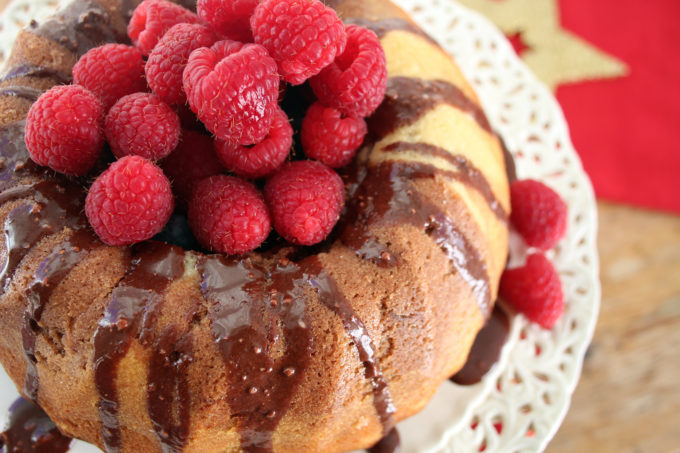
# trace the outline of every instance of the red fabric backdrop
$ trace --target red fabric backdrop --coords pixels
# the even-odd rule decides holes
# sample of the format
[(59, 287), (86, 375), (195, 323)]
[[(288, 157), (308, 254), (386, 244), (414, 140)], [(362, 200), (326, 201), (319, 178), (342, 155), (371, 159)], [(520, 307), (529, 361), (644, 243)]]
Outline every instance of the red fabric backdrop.
[(570, 125), (573, 141), (593, 182), (598, 197), (680, 213), (680, 0), (559, 0), (562, 26), (629, 65), (629, 75), (614, 79), (583, 82), (559, 86), (556, 93)]

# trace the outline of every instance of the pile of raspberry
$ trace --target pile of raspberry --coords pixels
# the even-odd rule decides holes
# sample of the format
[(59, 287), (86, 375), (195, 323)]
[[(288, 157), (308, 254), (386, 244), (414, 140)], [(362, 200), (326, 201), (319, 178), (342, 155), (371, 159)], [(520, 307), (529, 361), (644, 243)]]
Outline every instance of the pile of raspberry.
[(546, 252), (554, 248), (565, 235), (567, 227), (567, 206), (555, 191), (540, 181), (526, 179), (513, 182), (510, 188), (512, 211), (510, 218), (512, 233), (521, 243), (511, 248), (510, 264), (503, 273), (500, 283), (500, 292), (501, 298), (532, 321), (547, 329), (552, 328), (563, 313), (565, 304), (561, 279), (551, 260), (546, 256)]
[[(144, 0), (134, 12), (127, 30), (133, 45), (107, 44), (88, 51), (73, 68), (73, 85), (55, 87), (43, 94), (31, 108), (26, 119), (26, 146), (34, 162), (70, 176), (94, 178), (86, 198), (86, 216), (100, 240), (109, 245), (127, 245), (150, 239), (163, 230), (174, 212), (185, 212), (193, 235), (205, 249), (228, 254), (241, 254), (256, 250), (274, 229), (284, 239), (298, 245), (313, 245), (325, 239), (338, 221), (345, 202), (345, 187), (335, 169), (349, 165), (368, 132), (365, 120), (384, 99), (387, 77), (385, 54), (376, 35), (366, 28), (343, 24), (334, 11), (318, 0), (197, 0), (197, 14), (167, 0)], [(313, 97), (296, 132), (280, 103), (290, 85), (304, 85)], [(305, 156), (291, 153), (295, 140), (300, 143)]]

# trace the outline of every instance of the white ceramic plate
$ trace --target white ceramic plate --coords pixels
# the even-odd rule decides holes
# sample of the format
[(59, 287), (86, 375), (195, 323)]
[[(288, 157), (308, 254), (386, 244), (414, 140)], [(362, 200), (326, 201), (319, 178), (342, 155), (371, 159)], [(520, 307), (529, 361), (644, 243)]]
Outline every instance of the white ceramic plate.
[[(519, 177), (540, 179), (558, 191), (569, 205), (569, 224), (567, 236), (550, 255), (559, 270), (563, 282), (567, 304), (565, 314), (552, 331), (544, 331), (518, 315), (512, 322), (509, 340), (496, 367), (478, 385), (462, 387), (446, 381), (425, 411), (399, 425), (404, 453), (485, 452), (536, 452), (544, 449), (562, 422), (580, 375), (583, 357), (592, 336), (599, 308), (600, 292), (596, 246), (596, 206), (591, 186), (570, 140), (566, 121), (554, 97), (521, 62), (503, 35), (483, 17), (449, 0), (395, 0), (454, 57), (477, 90), (493, 127), (501, 133), (515, 158)], [(0, 52), (7, 57), (17, 31), (32, 19), (45, 17), (69, 0), (13, 0), (0, 18)], [(0, 426), (6, 422), (6, 410), (18, 395), (10, 379), (0, 369)], [(78, 441), (72, 448), (72, 453), (98, 452), (97, 448)]]

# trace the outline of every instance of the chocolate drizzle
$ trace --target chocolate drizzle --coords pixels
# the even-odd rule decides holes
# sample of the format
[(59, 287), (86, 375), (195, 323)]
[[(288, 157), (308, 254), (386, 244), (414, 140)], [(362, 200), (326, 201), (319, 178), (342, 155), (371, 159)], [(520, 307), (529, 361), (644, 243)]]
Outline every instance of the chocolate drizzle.
[(350, 18), (344, 21), (347, 24), (352, 24), (364, 27), (370, 29), (381, 39), (385, 37), (390, 31), (397, 30), (407, 31), (426, 39), (437, 46), (437, 44), (431, 37), (410, 21), (402, 18), (393, 17), (377, 20), (372, 20), (364, 18)]
[(382, 104), (368, 120), (370, 131), (376, 141), (405, 126), (411, 125), (427, 113), (442, 104), (448, 104), (470, 114), (483, 129), (491, 133), (491, 127), (481, 107), (465, 95), (460, 88), (448, 82), (439, 80), (425, 80), (401, 76), (388, 78), (386, 95)]
[(26, 86), (8, 86), (0, 88), (0, 96), (11, 96), (21, 98), (31, 102), (35, 102), (39, 98), (43, 91), (38, 89)]
[[(229, 392), (227, 399), (233, 417), (237, 417), (242, 449), (247, 452), (272, 452), (272, 435), (290, 406), (291, 400), (309, 365), (313, 348), (313, 341), (306, 309), (306, 291), (313, 290), (317, 292), (321, 302), (337, 314), (357, 348), (367, 377), (372, 383), (376, 411), (386, 430), (391, 429), (394, 409), (388, 389), (377, 362), (372, 342), (363, 324), (316, 257), (311, 256), (298, 263), (283, 259), (270, 270), (247, 259), (233, 260), (217, 256), (210, 256), (199, 259), (198, 269), (201, 275), (201, 290), (212, 306), (209, 310), (212, 332), (226, 365)], [(285, 351), (281, 358), (273, 358), (272, 347), (279, 342), (285, 342)]]
[(59, 83), (66, 84), (71, 83), (72, 79), (72, 76), (56, 70), (28, 64), (21, 64), (10, 69), (4, 74), (0, 78), (3, 82), (22, 77), (43, 78), (51, 78), (56, 79)]
[(471, 349), (464, 367), (450, 379), (455, 383), (462, 385), (472, 385), (478, 383), (498, 360), (502, 349), (507, 339), (509, 331), (509, 320), (507, 314), (496, 304), (494, 309), (485, 326), (479, 331)]
[(20, 185), (4, 191), (0, 196), (0, 205), (10, 201), (25, 198), (32, 199), (28, 203), (20, 205), (12, 210), (5, 219), (4, 228), (7, 256), (4, 269), (0, 273), (0, 291), (4, 292), (5, 287), (22, 260), (40, 240), (51, 234), (57, 233), (66, 226), (76, 230), (82, 228), (85, 224), (85, 219), (80, 215), (83, 204), (83, 193), (77, 186), (67, 183), (63, 184), (53, 180), (47, 180), (27, 185)]
[[(134, 256), (131, 261), (130, 271), (112, 292), (110, 301), (95, 333), (94, 346), (95, 383), (100, 396), (99, 411), (103, 427), (103, 438), (108, 453), (120, 452), (121, 444), (121, 434), (118, 419), (118, 395), (116, 387), (116, 378), (120, 362), (126, 354), (133, 340), (139, 340), (143, 346), (150, 346), (153, 340), (153, 327), (157, 313), (157, 305), (163, 300), (163, 294), (172, 281), (182, 276), (184, 271), (184, 253), (181, 249), (154, 242), (144, 245)], [(188, 427), (168, 427), (168, 420), (173, 416), (164, 413), (164, 420), (152, 420), (154, 425), (173, 432), (188, 432)], [(180, 424), (188, 423), (189, 419), (179, 419)], [(159, 435), (159, 441), (164, 442), (163, 437)]]
[[(465, 156), (453, 154), (449, 150), (425, 143), (395, 142), (382, 149), (383, 151), (396, 152), (412, 151), (443, 159), (447, 161), (459, 170), (453, 174), (454, 178), (475, 189), (483, 196), (498, 219), (507, 223), (508, 215), (494, 194), (486, 178), (473, 164), (469, 162)], [(450, 172), (446, 175), (451, 176)]]
[(454, 271), (468, 283), (478, 301), (480, 309), (485, 316), (489, 314), (491, 307), (489, 280), (486, 264), (477, 250), (447, 215), (413, 187), (412, 181), (423, 178), (434, 178), (440, 171), (431, 165), (415, 162), (394, 162), (386, 161), (369, 168), (366, 176), (355, 194), (354, 201), (346, 216), (340, 237), (343, 243), (355, 251), (357, 255), (384, 267), (389, 267), (399, 260), (399, 256), (370, 232), (375, 225), (390, 226), (408, 224), (412, 225), (428, 234), (440, 247), (450, 260)]
[(0, 452), (5, 453), (64, 453), (68, 451), (72, 439), (63, 435), (56, 426), (42, 410), (23, 398), (18, 398), (11, 406), (9, 410), (9, 423), (5, 431), (0, 434)]
[(396, 428), (394, 428), (384, 437), (376, 444), (368, 450), (368, 453), (397, 453), (400, 451), (401, 443), (399, 434)]
[(66, 8), (43, 24), (39, 26), (35, 23), (31, 24), (29, 31), (63, 46), (80, 57), (92, 48), (107, 42), (117, 41), (111, 26), (109, 13), (100, 5), (90, 0), (81, 0), (70, 3)]
[(25, 289), (24, 293), (27, 303), (22, 330), (23, 347), (27, 366), (25, 375), (24, 394), (30, 399), (36, 402), (39, 388), (39, 381), (37, 369), (37, 358), (35, 354), (35, 345), (37, 336), (42, 330), (41, 317), (46, 305), (57, 287), (82, 260), (98, 242), (89, 231), (81, 230), (72, 233), (69, 238), (62, 242), (39, 266), (35, 273), (32, 283)]
[(24, 142), (24, 133), (25, 125), (23, 121), (0, 127), (0, 204), (13, 199), (11, 195), (6, 195), (4, 191), (14, 186), (18, 180), (25, 176), (34, 175), (38, 176), (47, 174), (46, 170), (36, 165), (30, 158)]

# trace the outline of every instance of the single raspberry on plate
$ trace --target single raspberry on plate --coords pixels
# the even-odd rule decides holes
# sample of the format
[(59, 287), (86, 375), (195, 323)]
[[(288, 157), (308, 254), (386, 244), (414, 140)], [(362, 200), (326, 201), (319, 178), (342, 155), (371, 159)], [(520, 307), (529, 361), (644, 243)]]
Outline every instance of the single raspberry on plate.
[(102, 101), (107, 111), (117, 100), (126, 95), (145, 91), (147, 87), (144, 78), (144, 63), (141, 52), (136, 47), (112, 43), (91, 49), (80, 58), (73, 68), (73, 79), (74, 83), (85, 87), (98, 96)]
[(217, 175), (226, 171), (217, 157), (215, 150), (214, 142), (211, 137), (192, 130), (183, 130), (179, 145), (171, 154), (159, 163), (166, 176), (170, 179), (175, 196), (179, 205), (186, 207), (191, 199), (191, 195), (196, 184), (207, 177)]
[(318, 0), (263, 0), (256, 8), (251, 20), (251, 25), (255, 42), (264, 46), (277, 62), (281, 76), (288, 82), (296, 86), (318, 73), (344, 51), (347, 39), (344, 25), (335, 12)]
[(279, 81), (275, 62), (263, 47), (255, 44), (245, 44), (233, 41), (219, 41), (209, 48), (200, 48), (192, 52), (183, 75), (184, 88), (191, 108), (208, 129), (219, 139), (245, 145), (255, 144), (263, 140), (270, 129), (273, 113), (277, 105)]
[(57, 86), (42, 94), (38, 100), (31, 106), (26, 119), (25, 140), (31, 159), (39, 165), (47, 166), (61, 173), (77, 176), (85, 175), (97, 161), (104, 144), (103, 126), (104, 118), (104, 109), (100, 100), (86, 88), (78, 85)]
[(181, 23), (198, 23), (199, 19), (194, 13), (178, 5), (165, 0), (144, 0), (135, 10), (129, 23), (127, 29), (128, 35), (132, 41), (141, 51), (145, 55), (149, 55), (152, 50), (165, 33), (174, 25)]
[(337, 109), (325, 106), (319, 102), (315, 102), (308, 110), (303, 120), (301, 130), (301, 138), (302, 146), (307, 157), (318, 160), (334, 169), (347, 165), (353, 159), (367, 132), (367, 126), (364, 119), (350, 117), (342, 118), (342, 114)]
[(564, 235), (567, 227), (567, 206), (557, 193), (553, 189), (538, 181), (527, 179), (514, 182), (511, 186), (511, 222), (527, 243), (529, 245), (543, 250), (547, 250), (555, 246)]
[(293, 140), (293, 129), (284, 111), (277, 107), (274, 114), (271, 128), (266, 138), (261, 142), (251, 147), (234, 144), (230, 142), (217, 141), (217, 153), (220, 160), (230, 171), (242, 177), (254, 179), (265, 177), (273, 173), (286, 159), (290, 152)]
[(313, 245), (322, 241), (328, 236), (339, 219), (345, 200), (344, 185), (339, 175), (327, 166), (317, 161), (295, 161), (284, 164), (279, 171), (268, 180), (265, 186), (264, 195), (271, 212), (275, 230), (288, 241), (300, 245)]
[(85, 210), (88, 219), (95, 232), (103, 242), (109, 245), (128, 245), (149, 239), (161, 231), (173, 212), (174, 204), (170, 183), (161, 170), (151, 162), (139, 156), (126, 156), (115, 162), (94, 181), (87, 195)]
[(564, 310), (564, 299), (560, 277), (551, 262), (543, 254), (532, 254), (527, 257), (526, 264), (522, 267), (504, 270), (500, 284), (500, 293), (503, 298), (516, 309), (522, 313), (531, 321), (537, 323), (547, 329), (551, 329)]
[(204, 25), (183, 23), (175, 25), (168, 30), (151, 52), (145, 67), (146, 78), (151, 89), (160, 99), (169, 104), (174, 105), (184, 104), (187, 100), (183, 88), (183, 73), (190, 55), (196, 48), (209, 47), (217, 41), (217, 37), (213, 31)]
[(350, 25), (346, 28), (348, 37), (346, 50), (317, 76), (311, 79), (310, 83), (319, 100), (326, 105), (336, 108), (347, 116), (364, 117), (369, 116), (380, 104), (384, 98), (387, 82), (387, 73), (385, 53), (378, 38), (374, 32), (363, 27), (355, 25)]
[(188, 213), (189, 223), (198, 241), (205, 247), (214, 251), (230, 254), (244, 254), (256, 249), (267, 237), (271, 230), (270, 215), (262, 195), (254, 185), (237, 177), (220, 175), (207, 178), (200, 182), (194, 190)]
[(154, 161), (164, 158), (172, 152), (179, 142), (180, 130), (180, 120), (172, 108), (163, 102), (155, 95), (147, 93), (136, 93), (121, 98), (110, 110), (105, 119), (105, 134), (114, 155), (119, 158), (128, 155), (138, 155)]
[(248, 42), (253, 42), (252, 32), (250, 26), (250, 18), (260, 0), (197, 0), (197, 12), (199, 17), (203, 20), (211, 24), (214, 29), (221, 35), (235, 41)]

